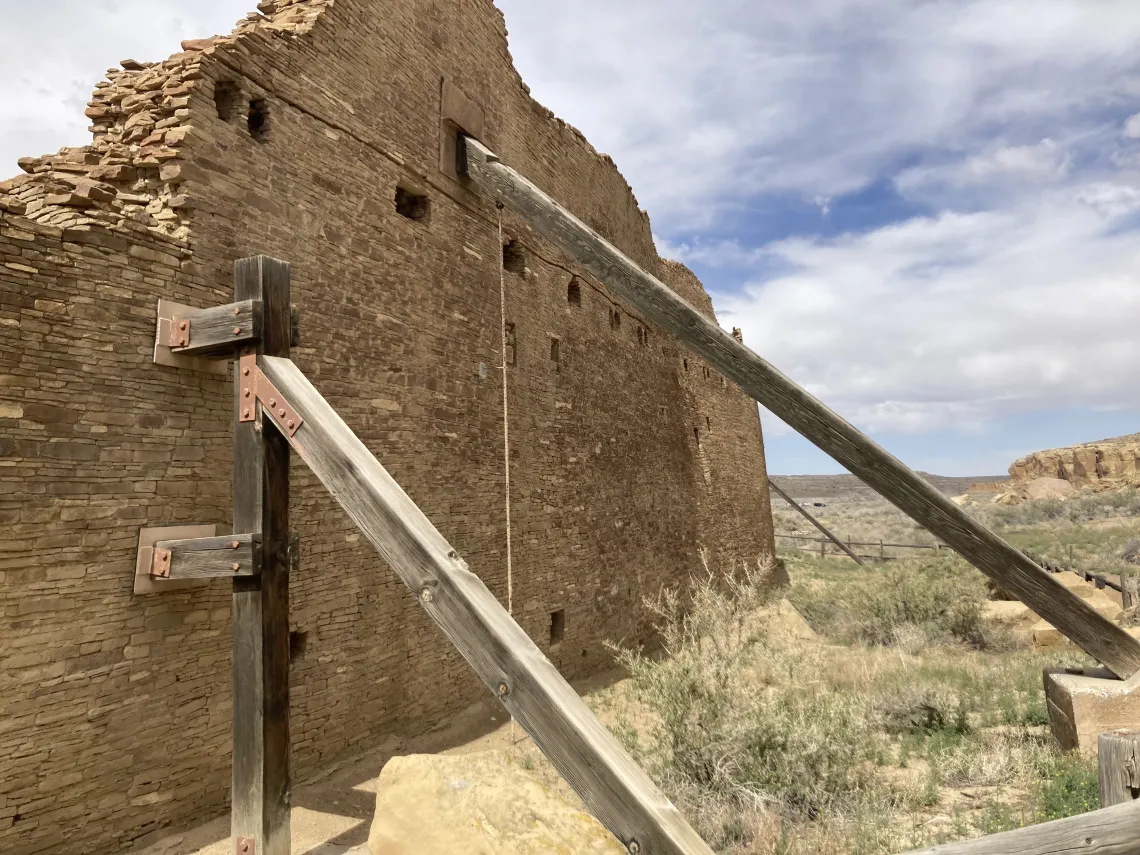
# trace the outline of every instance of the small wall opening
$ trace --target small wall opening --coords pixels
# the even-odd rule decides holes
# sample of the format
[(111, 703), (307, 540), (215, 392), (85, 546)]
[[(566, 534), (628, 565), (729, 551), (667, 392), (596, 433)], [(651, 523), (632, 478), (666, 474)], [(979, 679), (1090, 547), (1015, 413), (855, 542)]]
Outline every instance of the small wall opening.
[(689, 364), (687, 359), (683, 359), (683, 366), (685, 371), (688, 372), (689, 370)]
[(223, 121), (230, 122), (236, 116), (240, 94), (240, 90), (236, 82), (227, 80), (220, 80), (214, 84), (214, 100), (217, 116)]
[(700, 435), (699, 428), (693, 427), (694, 439), (699, 448), (700, 445)]
[(560, 339), (552, 337), (550, 343), (550, 360), (554, 363), (556, 372), (560, 372)]
[(558, 646), (563, 640), (565, 633), (565, 609), (560, 609), (551, 613), (550, 618), (550, 647)]
[(711, 434), (711, 418), (706, 416), (706, 431)]
[(517, 351), (515, 327), (515, 323), (507, 323), (505, 326), (505, 335), (506, 365), (513, 366), (517, 364)]
[(302, 631), (290, 631), (289, 637), (290, 663), (304, 656), (307, 646), (308, 632)]
[(526, 264), (525, 255), (521, 246), (516, 240), (510, 240), (503, 246), (502, 255), (502, 262), (504, 270), (514, 273), (521, 274), (525, 272)]
[(639, 344), (644, 347), (648, 346), (649, 342), (649, 334), (647, 329), (641, 326), (639, 326), (637, 331)]
[(709, 379), (711, 375), (710, 374), (710, 369), (706, 366), (702, 366), (702, 370), (704, 379)]
[(266, 99), (254, 99), (249, 102), (247, 125), (250, 135), (259, 142), (265, 142), (268, 138), (270, 127), (270, 119), (269, 104)]
[(616, 330), (620, 329), (621, 319), (620, 311), (616, 309), (611, 309), (610, 314), (610, 325), (612, 329)]
[(426, 222), (430, 217), (430, 198), (426, 195), (418, 194), (413, 191), (398, 185), (395, 192), (395, 205), (397, 213), (404, 217), (412, 220)]
[(580, 281), (574, 276), (570, 281), (567, 287), (567, 301), (571, 306), (581, 306), (581, 290)]

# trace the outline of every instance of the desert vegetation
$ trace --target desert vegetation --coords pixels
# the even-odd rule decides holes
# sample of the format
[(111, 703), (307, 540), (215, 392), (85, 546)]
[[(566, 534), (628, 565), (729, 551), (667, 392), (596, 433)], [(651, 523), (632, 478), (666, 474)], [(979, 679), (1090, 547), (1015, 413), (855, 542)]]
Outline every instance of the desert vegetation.
[(625, 744), (719, 853), (890, 853), (1072, 815), (1097, 807), (1096, 765), (1059, 753), (1049, 736), (1041, 680), (1043, 666), (1084, 663), (1081, 654), (1036, 655), (981, 616), (986, 590), (981, 575), (955, 558), (897, 561), (890, 566), (861, 568), (793, 553), (788, 558), (794, 581), (789, 598), (817, 636), (809, 642), (781, 621), (759, 567), (724, 574), (704, 569), (685, 590), (666, 590), (648, 602), (658, 620), (663, 649), (653, 653), (614, 646), (630, 679), (593, 699)]

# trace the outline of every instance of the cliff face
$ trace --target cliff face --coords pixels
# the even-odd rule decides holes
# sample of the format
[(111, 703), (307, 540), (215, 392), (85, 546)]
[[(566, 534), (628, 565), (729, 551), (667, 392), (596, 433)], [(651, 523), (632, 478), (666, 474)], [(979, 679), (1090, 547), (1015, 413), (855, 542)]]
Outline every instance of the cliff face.
[(1140, 486), (1140, 433), (1069, 447), (1036, 452), (1014, 462), (1008, 470), (1016, 486), (1040, 478), (1062, 478), (1077, 487), (1088, 486), (1107, 489), (1129, 486)]

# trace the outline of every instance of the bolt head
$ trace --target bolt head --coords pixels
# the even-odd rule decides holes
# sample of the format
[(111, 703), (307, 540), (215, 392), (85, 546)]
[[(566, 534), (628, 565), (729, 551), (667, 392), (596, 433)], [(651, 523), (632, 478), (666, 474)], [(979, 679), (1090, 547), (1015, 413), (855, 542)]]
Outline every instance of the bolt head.
[(235, 306), (232, 311), (234, 315), (238, 315), (240, 311), (239, 307)]
[(432, 602), (434, 599), (434, 593), (430, 587), (424, 587), (420, 593), (420, 598), (421, 602), (428, 603)]
[(233, 334), (238, 336), (241, 332), (241, 328), (239, 327), (234, 327), (233, 330)]
[(250, 370), (249, 368), (245, 368), (244, 370), (243, 368), (243, 375), (245, 376), (249, 376), (250, 374)]
[(277, 415), (282, 418), (284, 418), (286, 411), (283, 407), (277, 411)]
[(505, 682), (501, 682), (497, 688), (497, 692), (500, 697), (505, 697), (509, 692), (509, 688)]
[(269, 401), (269, 404), (271, 408), (276, 406), (277, 403), (275, 398), (271, 398)]
[(239, 546), (239, 542), (235, 540), (231, 544), (233, 549), (237, 549)]
[(641, 852), (641, 848), (639, 843), (635, 840), (631, 840), (628, 845), (627, 848), (631, 855), (637, 855)]
[(250, 414), (250, 410), (246, 407), (243, 411), (243, 417), (249, 418)]
[(232, 570), (236, 572), (240, 570), (240, 564), (236, 562), (232, 564)]
[(188, 324), (186, 321), (182, 321), (179, 326), (180, 330), (185, 330), (188, 328)]
[(294, 420), (290, 420), (287, 422), (287, 426), (289, 429), (293, 429), (295, 425), (295, 421)]

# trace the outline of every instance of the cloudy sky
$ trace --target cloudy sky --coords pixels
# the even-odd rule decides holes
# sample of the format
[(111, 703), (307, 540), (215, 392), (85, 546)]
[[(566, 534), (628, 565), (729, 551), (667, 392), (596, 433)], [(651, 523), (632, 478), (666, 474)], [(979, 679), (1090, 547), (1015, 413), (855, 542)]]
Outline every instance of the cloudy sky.
[[(1124, 0), (679, 0), (497, 0), (507, 17), (513, 56), (535, 96), (613, 156), (651, 216), (660, 250), (693, 266), (711, 291), (722, 325), (743, 327), (746, 343), (914, 467), (945, 474), (1000, 474), (1015, 457), (1034, 449), (1140, 431), (1136, 373), (1140, 350), (1140, 3)], [(227, 31), (254, 0), (1, 0), (0, 164), (13, 173), (15, 158), (86, 141), (84, 102), (105, 68), (126, 57), (158, 59), (177, 49), (179, 39)], [(770, 469), (779, 474), (840, 471), (835, 464), (764, 412)]]

